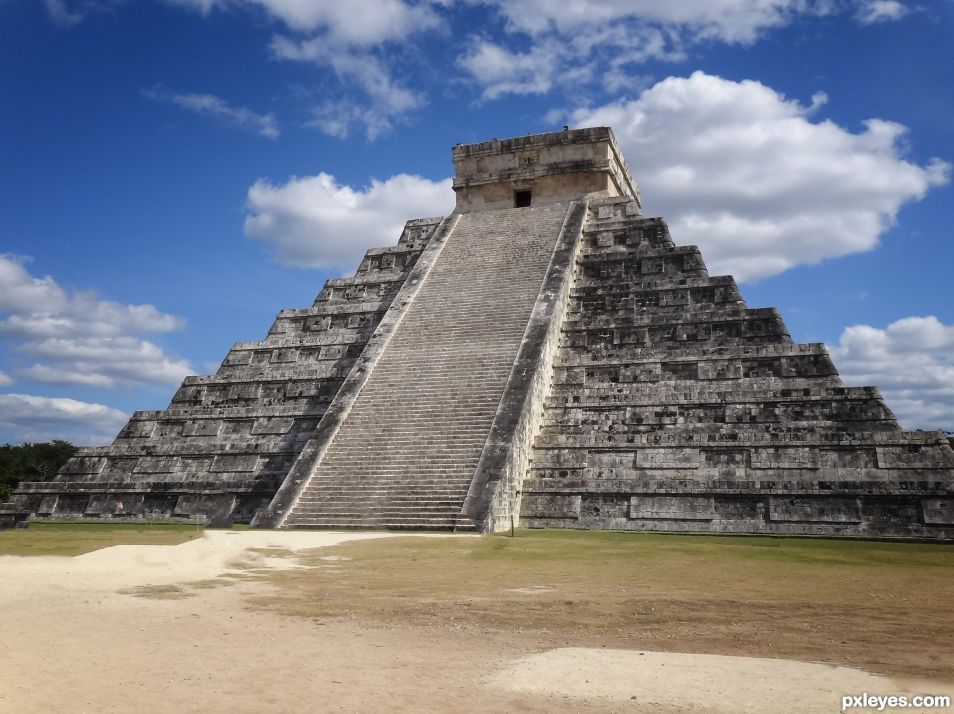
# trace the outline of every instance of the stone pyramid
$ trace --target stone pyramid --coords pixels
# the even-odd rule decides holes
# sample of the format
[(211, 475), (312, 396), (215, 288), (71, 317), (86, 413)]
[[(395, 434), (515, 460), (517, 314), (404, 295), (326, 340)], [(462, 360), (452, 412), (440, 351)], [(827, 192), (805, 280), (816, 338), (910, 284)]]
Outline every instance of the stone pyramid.
[(397, 246), (368, 251), (354, 278), (329, 280), (311, 308), (281, 311), (265, 341), (235, 344), (215, 375), (187, 378), (165, 412), (137, 412), (110, 447), (81, 450), (51, 483), (23, 483), (0, 514), (9, 523), (32, 515), (57, 518), (199, 518), (217, 526), (243, 520), (259, 527), (395, 528), (497, 531), (512, 525), (606, 529), (954, 539), (954, 453), (940, 432), (903, 432), (875, 387), (844, 387), (823, 345), (793, 343), (777, 310), (748, 308), (731, 276), (710, 277), (697, 247), (675, 245), (663, 220), (641, 216), (638, 192), (609, 128), (591, 128), (454, 147), (456, 210), (449, 217), (408, 221)]

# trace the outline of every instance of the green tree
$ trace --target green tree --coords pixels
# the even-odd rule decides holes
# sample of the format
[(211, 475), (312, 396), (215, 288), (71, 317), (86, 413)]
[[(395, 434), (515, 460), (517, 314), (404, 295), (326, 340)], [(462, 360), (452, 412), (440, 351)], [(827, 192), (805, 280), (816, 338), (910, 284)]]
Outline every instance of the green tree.
[(63, 440), (56, 440), (49, 442), (14, 445), (8, 444), (0, 446), (0, 502), (6, 501), (19, 482), (24, 480), (37, 481), (48, 481), (53, 479), (61, 467), (75, 452), (77, 447)]

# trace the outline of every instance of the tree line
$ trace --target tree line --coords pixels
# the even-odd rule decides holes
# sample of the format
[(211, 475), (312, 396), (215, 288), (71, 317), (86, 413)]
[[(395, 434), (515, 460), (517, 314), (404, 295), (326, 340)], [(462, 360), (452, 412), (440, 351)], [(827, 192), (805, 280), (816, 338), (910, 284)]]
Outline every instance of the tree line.
[(54, 478), (62, 465), (75, 453), (77, 447), (62, 439), (49, 442), (15, 445), (7, 444), (0, 446), (0, 502), (6, 501), (19, 482), (24, 480), (35, 481), (48, 481)]

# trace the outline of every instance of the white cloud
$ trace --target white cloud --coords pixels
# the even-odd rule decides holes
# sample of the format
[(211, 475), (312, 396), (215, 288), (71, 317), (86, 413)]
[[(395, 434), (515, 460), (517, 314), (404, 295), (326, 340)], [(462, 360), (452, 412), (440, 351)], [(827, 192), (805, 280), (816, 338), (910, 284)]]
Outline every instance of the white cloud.
[[(742, 280), (758, 279), (804, 264), (874, 248), (904, 203), (921, 198), (930, 188), (948, 181), (949, 165), (937, 160), (923, 167), (903, 159), (900, 143), (905, 130), (900, 124), (870, 119), (861, 133), (853, 133), (831, 122), (812, 119), (828, 98), (819, 92), (808, 106), (787, 99), (767, 86), (751, 81), (736, 82), (699, 73), (687, 78), (670, 78), (644, 91), (638, 99), (571, 113), (575, 125), (612, 125), (625, 153), (635, 163), (637, 180), (643, 185), (645, 212), (666, 216), (677, 243), (701, 245), (712, 274), (727, 272)], [(280, 262), (291, 265), (352, 267), (366, 247), (391, 244), (404, 218), (447, 214), (453, 206), (447, 179), (441, 183), (402, 174), (360, 190), (338, 184), (333, 175), (321, 175), (294, 179), (280, 186), (261, 180), (249, 189), (245, 234), (272, 244)], [(366, 241), (354, 242), (355, 235), (368, 236)]]
[(233, 8), (256, 8), (264, 11), (293, 30), (303, 32), (320, 32), (336, 44), (369, 46), (387, 41), (399, 41), (414, 33), (438, 27), (442, 21), (429, 2), (406, 2), (402, 0), (352, 0), (348, 2), (332, 2), (321, 0), (166, 0), (175, 4), (192, 8), (206, 15), (213, 10), (227, 10)]
[(686, 56), (680, 40), (674, 35), (652, 27), (609, 26), (591, 28), (572, 36), (550, 34), (535, 38), (526, 51), (511, 50), (506, 45), (479, 38), (473, 40), (466, 51), (458, 57), (457, 64), (481, 86), (483, 99), (493, 100), (509, 94), (523, 95), (548, 93), (555, 88), (564, 88), (577, 92), (598, 80), (608, 91), (614, 92), (641, 82), (642, 78), (632, 67), (651, 59), (670, 61), (682, 60)]
[(357, 99), (347, 92), (337, 100), (325, 100), (312, 108), (313, 119), (307, 124), (335, 137), (344, 138), (354, 123), (363, 125), (368, 139), (372, 140), (392, 129), (392, 121), (424, 105), (425, 100), (423, 95), (402, 86), (395, 80), (386, 64), (368, 51), (348, 49), (330, 44), (322, 37), (300, 40), (284, 37), (274, 37), (271, 44), (272, 55), (279, 59), (307, 62), (330, 68), (344, 86), (360, 89), (365, 97)]
[(4, 387), (12, 385), (14, 383), (14, 379), (4, 372), (0, 370), (0, 387)]
[(42, 337), (56, 335), (81, 335), (116, 336), (124, 333), (165, 332), (181, 329), (185, 323), (183, 318), (161, 312), (151, 304), (128, 305), (100, 299), (93, 291), (67, 291), (50, 276), (35, 277), (24, 267), (28, 259), (0, 253), (0, 314), (9, 313), (0, 320), (0, 335), (23, 337)]
[(858, 21), (865, 25), (897, 20), (908, 14), (909, 10), (905, 5), (897, 0), (862, 0), (858, 8), (857, 15)]
[(64, 398), (52, 398), (21, 394), (0, 394), (0, 426), (6, 438), (16, 441), (48, 441), (54, 439), (64, 439), (80, 445), (97, 445), (109, 443), (129, 417), (124, 413), (101, 404), (90, 403)]
[(108, 387), (133, 383), (177, 383), (192, 370), (187, 361), (166, 355), (160, 347), (137, 336), (142, 334), (167, 332), (181, 329), (185, 323), (182, 318), (162, 312), (151, 304), (129, 305), (101, 299), (92, 291), (71, 291), (62, 287), (51, 276), (38, 277), (31, 275), (24, 265), (24, 260), (0, 254), (0, 339), (11, 341), (16, 353), (35, 361), (15, 371), (19, 376), (52, 384), (78, 384)]
[(130, 383), (179, 384), (185, 376), (194, 373), (187, 360), (167, 356), (159, 346), (148, 341), (132, 337), (93, 337), (89, 338), (52, 338), (25, 344), (21, 349), (32, 356), (44, 360), (20, 371), (20, 376), (49, 384), (77, 384), (109, 388)]
[(583, 28), (637, 21), (674, 29), (682, 29), (701, 39), (716, 39), (728, 42), (753, 42), (763, 30), (787, 24), (795, 14), (826, 14), (832, 10), (832, 3), (826, 0), (683, 0), (676, 2), (669, 0), (579, 0), (570, 4), (559, 0), (484, 0), (486, 4), (495, 6), (506, 19), (509, 29), (537, 36), (552, 31), (564, 34), (578, 32)]
[(843, 331), (838, 344), (829, 348), (846, 384), (859, 386), (876, 385), (880, 387), (888, 405), (907, 428), (954, 429), (954, 325), (945, 325), (933, 316), (907, 317), (892, 323), (883, 329), (865, 325), (850, 326)]
[(731, 273), (741, 280), (759, 279), (791, 268), (873, 248), (906, 202), (921, 199), (929, 189), (949, 181), (950, 164), (936, 159), (922, 167), (903, 158), (902, 139), (906, 129), (899, 124), (878, 119), (868, 120), (862, 132), (854, 133), (828, 120), (814, 121), (812, 116), (828, 98), (818, 94), (807, 107), (755, 81), (737, 82), (697, 72), (687, 78), (669, 77), (643, 92), (637, 99), (573, 111), (570, 118), (576, 126), (611, 125), (643, 191), (644, 213), (666, 217), (677, 243), (700, 245), (712, 274)]
[(60, 309), (68, 303), (69, 299), (65, 291), (49, 276), (38, 278), (31, 276), (23, 266), (29, 259), (8, 254), (0, 254), (0, 312), (32, 310), (38, 307), (42, 310)]
[(107, 10), (123, 2), (125, 0), (43, 0), (43, 4), (48, 16), (53, 23), (64, 28), (70, 28), (82, 22), (89, 13)]
[(450, 179), (435, 181), (403, 173), (384, 181), (375, 181), (362, 190), (339, 184), (333, 176), (323, 173), (316, 176), (293, 178), (283, 185), (275, 185), (260, 179), (249, 189), (247, 203), (249, 213), (245, 220), (245, 232), (250, 237), (260, 239), (272, 245), (279, 263), (301, 267), (335, 267), (353, 270), (367, 248), (394, 244), (408, 218), (444, 215), (453, 211), (454, 197)]
[(861, 24), (895, 20), (909, 11), (899, 0), (678, 0), (578, 0), (569, 4), (563, 0), (469, 0), (473, 4), (493, 8), (504, 20), (505, 35), (492, 41), (487, 36), (471, 37), (457, 63), (481, 86), (483, 98), (492, 100), (508, 94), (543, 94), (560, 87), (578, 94), (588, 83), (600, 82), (609, 93), (624, 90), (640, 82), (638, 67), (649, 60), (683, 61), (698, 45), (715, 42), (749, 46), (772, 31), (804, 18), (843, 14), (852, 15)]
[(311, 109), (311, 119), (304, 125), (317, 129), (330, 136), (341, 139), (347, 138), (354, 125), (363, 126), (366, 137), (370, 142), (392, 129), (392, 116), (387, 112), (370, 105), (346, 99), (335, 101), (328, 101), (315, 105)]
[[(583, 0), (568, 4), (560, 0), (474, 0), (496, 9), (505, 21), (506, 36), (501, 43), (482, 38), (472, 39), (468, 48), (458, 59), (458, 64), (479, 83), (485, 99), (495, 99), (507, 94), (547, 93), (556, 85), (580, 92), (581, 84), (598, 80), (610, 93), (628, 88), (641, 79), (633, 67), (649, 60), (676, 61), (686, 59), (688, 48), (699, 42), (716, 41), (734, 44), (751, 44), (768, 30), (788, 24), (797, 15), (823, 15), (834, 11), (833, 0), (626, 0)], [(520, 35), (530, 36), (529, 48), (516, 51), (507, 44)]]
[(482, 97), (492, 100), (507, 94), (525, 95), (547, 93), (560, 78), (560, 70), (566, 50), (565, 46), (553, 43), (537, 44), (528, 51), (519, 53), (487, 40), (479, 40), (474, 42), (468, 52), (461, 56), (458, 61), (459, 65), (477, 79), (484, 88)]
[[(442, 3), (433, 1), (409, 2), (402, 0), (354, 0), (350, 2), (323, 2), (315, 0), (167, 0), (206, 13), (235, 8), (256, 8), (281, 22), (295, 35), (274, 37), (270, 44), (272, 56), (277, 59), (310, 63), (333, 72), (338, 80), (337, 96), (329, 96), (326, 88), (322, 93), (325, 98), (311, 109), (312, 119), (306, 124), (338, 138), (346, 137), (354, 124), (362, 127), (368, 139), (372, 140), (391, 130), (393, 123), (427, 104), (422, 93), (404, 86), (395, 76), (394, 68), (413, 53), (412, 37), (443, 28), (445, 22), (434, 8)], [(385, 47), (400, 54), (398, 58), (385, 56)]]
[(159, 85), (143, 92), (144, 96), (156, 102), (171, 103), (197, 114), (210, 117), (221, 123), (255, 133), (270, 139), (277, 139), (280, 135), (280, 129), (274, 114), (258, 114), (244, 107), (236, 107), (229, 104), (224, 100), (211, 94), (177, 93), (166, 90)]
[(62, 27), (71, 27), (79, 23), (84, 19), (85, 13), (77, 9), (72, 9), (62, 0), (43, 0), (44, 6), (49, 17), (54, 23)]

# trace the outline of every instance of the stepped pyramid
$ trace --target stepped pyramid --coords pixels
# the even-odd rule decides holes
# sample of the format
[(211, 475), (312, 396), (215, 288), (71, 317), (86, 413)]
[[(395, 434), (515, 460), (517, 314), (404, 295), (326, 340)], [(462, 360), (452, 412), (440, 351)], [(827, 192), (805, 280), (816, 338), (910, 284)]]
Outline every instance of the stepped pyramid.
[(0, 512), (0, 525), (35, 516), (74, 518), (201, 518), (216, 525), (245, 520), (264, 528), (396, 528), (497, 531), (516, 525), (572, 528), (954, 539), (954, 453), (940, 432), (903, 432), (875, 387), (846, 388), (822, 344), (794, 344), (777, 310), (747, 308), (733, 277), (709, 275), (697, 247), (675, 245), (662, 219), (642, 217), (638, 192), (609, 128), (590, 128), (454, 147), (456, 210), (449, 217), (409, 221), (396, 246), (368, 251), (354, 278), (329, 280), (311, 308), (281, 311), (266, 340), (235, 345), (215, 375), (187, 378), (165, 412), (137, 412), (110, 447), (81, 450), (51, 483), (24, 483)]

